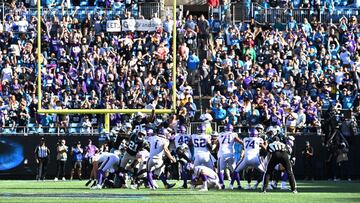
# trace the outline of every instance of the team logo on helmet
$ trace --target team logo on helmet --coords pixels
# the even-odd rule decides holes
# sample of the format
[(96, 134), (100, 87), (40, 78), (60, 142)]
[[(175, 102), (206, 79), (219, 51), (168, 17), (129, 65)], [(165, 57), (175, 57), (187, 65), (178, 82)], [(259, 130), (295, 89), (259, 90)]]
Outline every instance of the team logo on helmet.
[(199, 133), (203, 133), (207, 130), (206, 129), (205, 125), (199, 125), (197, 128), (197, 132)]
[(154, 134), (154, 133), (153, 129), (149, 128), (146, 130), (146, 135), (149, 136), (153, 136)]
[(249, 131), (249, 136), (252, 137), (257, 137), (259, 133), (258, 132), (255, 128), (251, 128)]
[(232, 124), (228, 124), (226, 125), (225, 126), (225, 131), (233, 131), (233, 127), (234, 128)]
[(178, 129), (178, 133), (180, 133), (185, 134), (187, 131), (186, 127), (183, 125), (181, 125)]

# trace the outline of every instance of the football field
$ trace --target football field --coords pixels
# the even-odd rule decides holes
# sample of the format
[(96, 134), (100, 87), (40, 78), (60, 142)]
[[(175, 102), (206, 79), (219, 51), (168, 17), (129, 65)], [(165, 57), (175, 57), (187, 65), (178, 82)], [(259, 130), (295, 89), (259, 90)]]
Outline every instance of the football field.
[[(207, 192), (199, 192), (198, 190), (184, 189), (179, 189), (180, 182), (172, 189), (168, 190), (161, 188), (155, 191), (153, 191), (143, 188), (139, 190), (123, 189), (113, 189), (91, 190), (84, 186), (85, 181), (78, 181), (54, 182), (49, 180), (44, 182), (28, 181), (0, 181), (0, 202), (8, 203), (13, 202), (22, 202), (26, 203), (35, 202), (56, 202), (61, 203), (74, 202), (78, 203), (83, 202), (89, 203), (116, 202), (150, 202), (163, 203), (168, 202), (172, 203), (183, 202), (192, 202), (196, 203), (207, 202), (213, 202), (220, 203), (227, 202), (231, 203), (242, 202), (271, 202), (275, 203), (282, 202), (286, 203), (299, 202), (322, 202), (326, 203), (333, 202), (360, 202), (360, 182), (357, 181), (349, 182), (316, 181), (312, 182), (298, 182), (298, 194), (294, 194), (289, 191), (275, 190), (269, 191), (265, 194), (260, 192), (260, 190), (226, 190), (220, 191), (210, 190)], [(241, 184), (245, 187), (245, 181)], [(160, 187), (163, 184), (159, 183)]]

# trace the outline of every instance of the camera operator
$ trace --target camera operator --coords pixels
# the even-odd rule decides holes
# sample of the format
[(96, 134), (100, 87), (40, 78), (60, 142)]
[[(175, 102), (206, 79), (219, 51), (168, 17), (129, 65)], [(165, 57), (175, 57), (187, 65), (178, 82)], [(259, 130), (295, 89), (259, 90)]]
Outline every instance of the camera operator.
[(309, 141), (306, 141), (306, 145), (303, 151), (302, 151), (304, 167), (304, 173), (305, 177), (304, 180), (313, 180), (313, 174), (312, 176), (313, 168), (313, 159), (314, 151), (312, 146), (311, 146)]
[(336, 161), (334, 177), (334, 181), (339, 181), (341, 178), (346, 179), (347, 177), (348, 181), (351, 181), (351, 179), (349, 171), (349, 156), (348, 158), (349, 149), (346, 143), (345, 142), (341, 142), (336, 151)]

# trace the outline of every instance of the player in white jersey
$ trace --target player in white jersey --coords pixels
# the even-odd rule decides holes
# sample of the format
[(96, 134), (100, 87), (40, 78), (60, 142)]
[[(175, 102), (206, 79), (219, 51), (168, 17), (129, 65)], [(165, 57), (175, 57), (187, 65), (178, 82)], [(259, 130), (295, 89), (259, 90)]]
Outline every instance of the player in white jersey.
[(198, 130), (198, 134), (196, 134), (192, 135), (190, 145), (192, 145), (194, 149), (194, 166), (198, 166), (202, 165), (212, 169), (213, 167), (213, 162), (211, 158), (211, 154), (209, 149), (211, 148), (211, 137), (208, 135), (204, 133), (206, 129), (204, 125), (200, 125), (197, 129)]
[(162, 181), (164, 185), (167, 189), (171, 188), (175, 186), (175, 184), (169, 184), (164, 173), (164, 170), (165, 166), (163, 162), (163, 155), (165, 154), (166, 157), (169, 158), (172, 163), (176, 162), (175, 158), (172, 156), (169, 150), (169, 140), (165, 137), (167, 133), (166, 129), (161, 129), (159, 134), (154, 136), (148, 137), (147, 141), (149, 142), (150, 146), (150, 153), (149, 158), (147, 164), (147, 178), (151, 189), (156, 189), (153, 179), (153, 175), (156, 175)]
[(209, 188), (221, 189), (221, 187), (219, 183), (219, 178), (216, 172), (212, 169), (205, 166), (195, 166), (192, 164), (188, 164), (188, 170), (192, 172), (193, 173), (193, 177), (195, 177), (195, 178), (193, 183), (195, 187), (197, 184), (198, 183), (202, 184), (202, 189), (201, 187), (200, 191), (208, 191)]
[(191, 162), (191, 153), (190, 149), (188, 145), (191, 139), (191, 137), (186, 133), (187, 131), (185, 126), (181, 125), (178, 129), (178, 133), (175, 135), (174, 140), (175, 145), (179, 163), (181, 164), (181, 173), (183, 181), (183, 188), (187, 188), (187, 181), (189, 177), (188, 172), (186, 168), (187, 164)]
[(146, 185), (144, 186), (148, 186), (147, 175), (147, 162), (149, 158), (150, 154), (147, 148), (147, 146), (146, 145), (143, 149), (136, 154), (136, 161), (135, 159), (136, 164), (132, 178), (133, 178), (130, 188), (135, 189), (139, 189), (139, 188), (143, 182)]
[[(184, 144), (188, 145), (191, 139), (191, 136), (187, 134), (186, 133), (186, 127), (182, 125), (181, 125), (178, 130), (178, 133), (175, 135), (174, 140), (175, 145), (176, 149), (183, 145)], [(190, 149), (189, 151), (188, 150), (190, 156)], [(190, 158), (189, 156), (188, 158)]]
[(119, 156), (116, 154), (107, 152), (103, 152), (100, 156), (98, 160), (98, 163), (101, 163), (100, 167), (98, 168), (97, 175), (97, 185), (93, 187), (90, 188), (92, 189), (100, 189), (102, 188), (105, 172), (109, 170), (115, 171), (117, 168), (119, 164)]
[[(263, 144), (264, 142), (262, 138), (258, 137), (258, 132), (255, 128), (251, 128), (249, 131), (249, 137), (243, 139), (244, 145), (244, 157), (237, 165), (235, 169), (238, 172), (243, 170), (247, 168), (248, 167), (253, 167), (258, 170), (263, 174), (265, 171), (266, 167), (263, 160), (261, 160), (260, 155), (260, 147), (266, 148)], [(262, 180), (261, 179), (259, 179), (256, 184), (256, 188), (260, 181)], [(251, 188), (249, 184), (248, 183), (247, 189)]]
[(218, 155), (218, 173), (221, 186), (223, 190), (225, 188), (224, 183), (224, 173), (226, 168), (230, 169), (231, 175), (231, 182), (229, 186), (229, 189), (233, 189), (233, 184), (237, 176), (238, 177), (239, 177), (236, 171), (234, 170), (236, 166), (236, 164), (234, 160), (234, 143), (237, 142), (243, 144), (242, 140), (240, 140), (235, 132), (233, 132), (233, 127), (231, 124), (227, 124), (226, 126), (225, 124), (225, 131), (220, 133), (218, 137), (217, 142), (219, 146)]

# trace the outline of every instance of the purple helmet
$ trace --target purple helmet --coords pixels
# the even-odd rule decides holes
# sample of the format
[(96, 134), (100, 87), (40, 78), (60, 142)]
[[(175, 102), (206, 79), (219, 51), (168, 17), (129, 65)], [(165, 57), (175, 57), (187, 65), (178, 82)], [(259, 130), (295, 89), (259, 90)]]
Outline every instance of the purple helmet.
[(197, 132), (200, 133), (205, 133), (206, 129), (205, 125), (202, 124), (197, 127)]
[(159, 132), (159, 134), (166, 135), (168, 134), (168, 130), (166, 128), (162, 127)]
[(232, 124), (228, 124), (223, 127), (225, 127), (225, 131), (233, 131), (233, 125)]
[(154, 134), (154, 133), (153, 129), (149, 128), (146, 130), (147, 136), (153, 136)]
[(187, 131), (186, 127), (184, 125), (180, 125), (182, 126), (179, 126), (178, 130), (178, 134), (179, 133), (185, 134)]
[(252, 137), (257, 137), (258, 136), (258, 132), (255, 128), (251, 128), (249, 131), (249, 136)]

